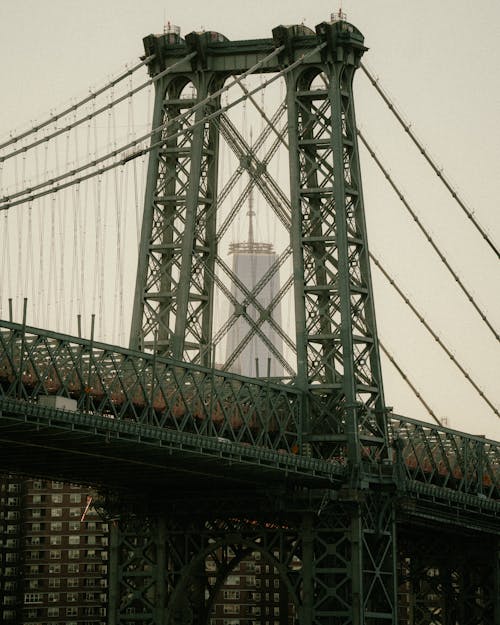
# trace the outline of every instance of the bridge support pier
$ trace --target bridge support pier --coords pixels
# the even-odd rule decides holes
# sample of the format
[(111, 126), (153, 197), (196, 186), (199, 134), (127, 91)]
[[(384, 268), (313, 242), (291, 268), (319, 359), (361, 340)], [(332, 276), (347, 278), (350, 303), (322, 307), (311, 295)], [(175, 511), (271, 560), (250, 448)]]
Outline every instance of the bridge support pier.
[(241, 599), (238, 609), (239, 619), (257, 624), (268, 622), (270, 609), (275, 622), (298, 625), (396, 625), (396, 617), (394, 520), (393, 505), (389, 497), (364, 493), (348, 493), (339, 497), (332, 491), (327, 491), (324, 497), (317, 498), (310, 492), (297, 504), (304, 509), (294, 514), (259, 516), (259, 520), (242, 518), (241, 510), (226, 511), (220, 518), (210, 518), (210, 509), (203, 507), (204, 521), (198, 508), (195, 519), (186, 509), (180, 514), (154, 515), (151, 520), (124, 517), (113, 526), (110, 571), (109, 625), (209, 625), (216, 614), (221, 615), (230, 593), (236, 591)]
[(500, 589), (498, 580), (499, 560), (498, 541), (494, 536), (444, 533), (435, 530), (429, 525), (410, 532), (402, 531), (398, 541), (399, 553), (398, 557), (399, 591), (398, 603), (399, 625), (492, 625), (498, 622)]

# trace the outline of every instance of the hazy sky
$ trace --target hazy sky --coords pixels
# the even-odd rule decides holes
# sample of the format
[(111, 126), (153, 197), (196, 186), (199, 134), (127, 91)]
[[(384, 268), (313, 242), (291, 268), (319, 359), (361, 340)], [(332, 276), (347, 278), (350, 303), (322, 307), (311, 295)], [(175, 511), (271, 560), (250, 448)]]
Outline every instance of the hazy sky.
[[(364, 33), (368, 50), (364, 60), (395, 98), (396, 102), (496, 243), (500, 245), (500, 223), (498, 201), (500, 173), (500, 51), (500, 2), (496, 0), (419, 0), (343, 0), (342, 7), (348, 19)], [(273, 26), (302, 22), (313, 28), (339, 7), (328, 2), (214, 0), (171, 3), (155, 0), (0, 0), (1, 107), (0, 136), (33, 120), (100, 85), (142, 55), (142, 37), (152, 32), (161, 32), (166, 19), (180, 26), (183, 34), (200, 29), (220, 31), (230, 39), (270, 37)], [(494, 402), (499, 405), (500, 354), (492, 336), (487, 332), (430, 252), (427, 256), (418, 235), (410, 234), (411, 224), (400, 221), (402, 210), (391, 199), (365, 153), (363, 160), (365, 199), (372, 249), (381, 257), (436, 328), (441, 337), (446, 338)], [(358, 123), (394, 172), (433, 234), (496, 327), (500, 326), (500, 274), (497, 261), (456, 210), (435, 187), (434, 176), (422, 166), (411, 147), (390, 120), (367, 81), (358, 74), (356, 86)], [(434, 345), (379, 280), (374, 269), (378, 323), (384, 327), (384, 339), (432, 399), (436, 412), (448, 417), (450, 426), (485, 434), (500, 440), (500, 421), (450, 368)], [(407, 416), (429, 419), (402, 386), (392, 382), (394, 373), (386, 363), (386, 401)]]

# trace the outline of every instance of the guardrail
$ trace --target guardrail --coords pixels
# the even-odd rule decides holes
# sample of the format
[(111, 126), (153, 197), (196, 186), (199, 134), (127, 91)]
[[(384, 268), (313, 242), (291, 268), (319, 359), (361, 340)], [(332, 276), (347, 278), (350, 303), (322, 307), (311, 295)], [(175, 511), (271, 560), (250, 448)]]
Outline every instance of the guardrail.
[[(52, 398), (65, 398), (73, 403), (75, 411), (167, 429), (186, 434), (208, 436), (220, 441), (273, 450), (283, 454), (303, 455), (303, 394), (291, 386), (263, 380), (254, 380), (156, 356), (0, 320), (0, 396), (41, 404)], [(389, 443), (394, 448), (392, 462), (394, 477), (399, 487), (404, 488), (409, 484), (426, 485), (490, 500), (500, 500), (500, 442), (395, 415), (388, 417)], [(335, 459), (335, 464), (349, 472), (346, 458)], [(373, 476), (373, 468), (363, 456), (366, 473)], [(386, 480), (389, 463), (383, 471)], [(54, 408), (69, 409), (66, 404)]]
[(471, 494), (490, 499), (500, 499), (500, 443), (481, 436), (476, 436), (392, 414), (389, 420), (389, 430), (393, 445), (397, 469), (400, 473), (399, 480), (417, 482), (441, 487), (466, 494)]
[(210, 436), (235, 442), (278, 450), (284, 453), (300, 454), (302, 446), (302, 395), (290, 387), (259, 380), (249, 380), (243, 377), (175, 361), (153, 355), (68, 336), (0, 320), (0, 396), (40, 402), (42, 398), (59, 397), (73, 400), (76, 410), (194, 434)]

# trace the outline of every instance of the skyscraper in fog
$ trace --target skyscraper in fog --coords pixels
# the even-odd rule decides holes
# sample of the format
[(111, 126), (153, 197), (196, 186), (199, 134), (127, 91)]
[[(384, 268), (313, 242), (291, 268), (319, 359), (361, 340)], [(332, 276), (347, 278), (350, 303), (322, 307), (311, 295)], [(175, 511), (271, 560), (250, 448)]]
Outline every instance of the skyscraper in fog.
[[(237, 318), (230, 331), (228, 337), (226, 362), (230, 371), (247, 376), (280, 377), (284, 375), (284, 368), (280, 361), (283, 357), (283, 341), (266, 316), (262, 314), (277, 297), (280, 287), (278, 271), (270, 271), (276, 260), (276, 255), (272, 243), (261, 243), (254, 240), (253, 221), (255, 214), (253, 210), (253, 198), (251, 193), (249, 200), (249, 225), (248, 238), (246, 242), (230, 243), (229, 253), (232, 257), (232, 271), (243, 287), (233, 282), (231, 289), (233, 296), (238, 303), (234, 311)], [(279, 300), (270, 313), (277, 325), (281, 327), (281, 310)], [(246, 293), (254, 294), (255, 300)], [(254, 293), (257, 285), (257, 294)]]

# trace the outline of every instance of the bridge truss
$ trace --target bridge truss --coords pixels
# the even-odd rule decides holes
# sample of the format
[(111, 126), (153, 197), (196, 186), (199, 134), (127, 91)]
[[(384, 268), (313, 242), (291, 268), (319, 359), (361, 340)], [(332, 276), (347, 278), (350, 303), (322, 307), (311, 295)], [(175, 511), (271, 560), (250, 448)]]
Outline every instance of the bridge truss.
[[(365, 49), (362, 35), (351, 23), (320, 23), (315, 32), (299, 26), (275, 28), (272, 39), (232, 42), (217, 33), (188, 34), (185, 41), (170, 33), (145, 38), (146, 62), (156, 82), (148, 176), (129, 351), (3, 321), (0, 327), (2, 458), (6, 470), (25, 470), (28, 449), (31, 471), (94, 484), (102, 492), (101, 510), (111, 521), (109, 624), (182, 625), (206, 624), (223, 581), (241, 561), (259, 554), (273, 570), (287, 598), (276, 622), (306, 625), (410, 625), (494, 623), (500, 614), (500, 558), (498, 534), (500, 450), (496, 442), (392, 415), (385, 405), (374, 309), (359, 162), (352, 81)], [(222, 259), (221, 246), (237, 208), (221, 211), (222, 202), (243, 172), (250, 181), (237, 203), (241, 209), (253, 185), (259, 188), (288, 242), (257, 286), (249, 289)], [(289, 374), (282, 379), (246, 378), (231, 371), (232, 354), (219, 366), (215, 348), (239, 318), (248, 328), (236, 351), (257, 336)], [(242, 101), (256, 105), (265, 123), (256, 143), (249, 145), (228, 112)], [(235, 173), (219, 193), (219, 143), (226, 140), (239, 162)], [(281, 79), (286, 91), (270, 117), (254, 96)], [(287, 262), (292, 274), (268, 305), (260, 304), (258, 294)], [(277, 180), (270, 173), (271, 158), (284, 146), (288, 156), (289, 181)], [(284, 299), (294, 310), (294, 339), (283, 327), (275, 310)], [(230, 304), (225, 324), (216, 320), (220, 297)], [(277, 350), (264, 330), (269, 327), (282, 339), (285, 349)], [(73, 401), (63, 408), (55, 397)]]

